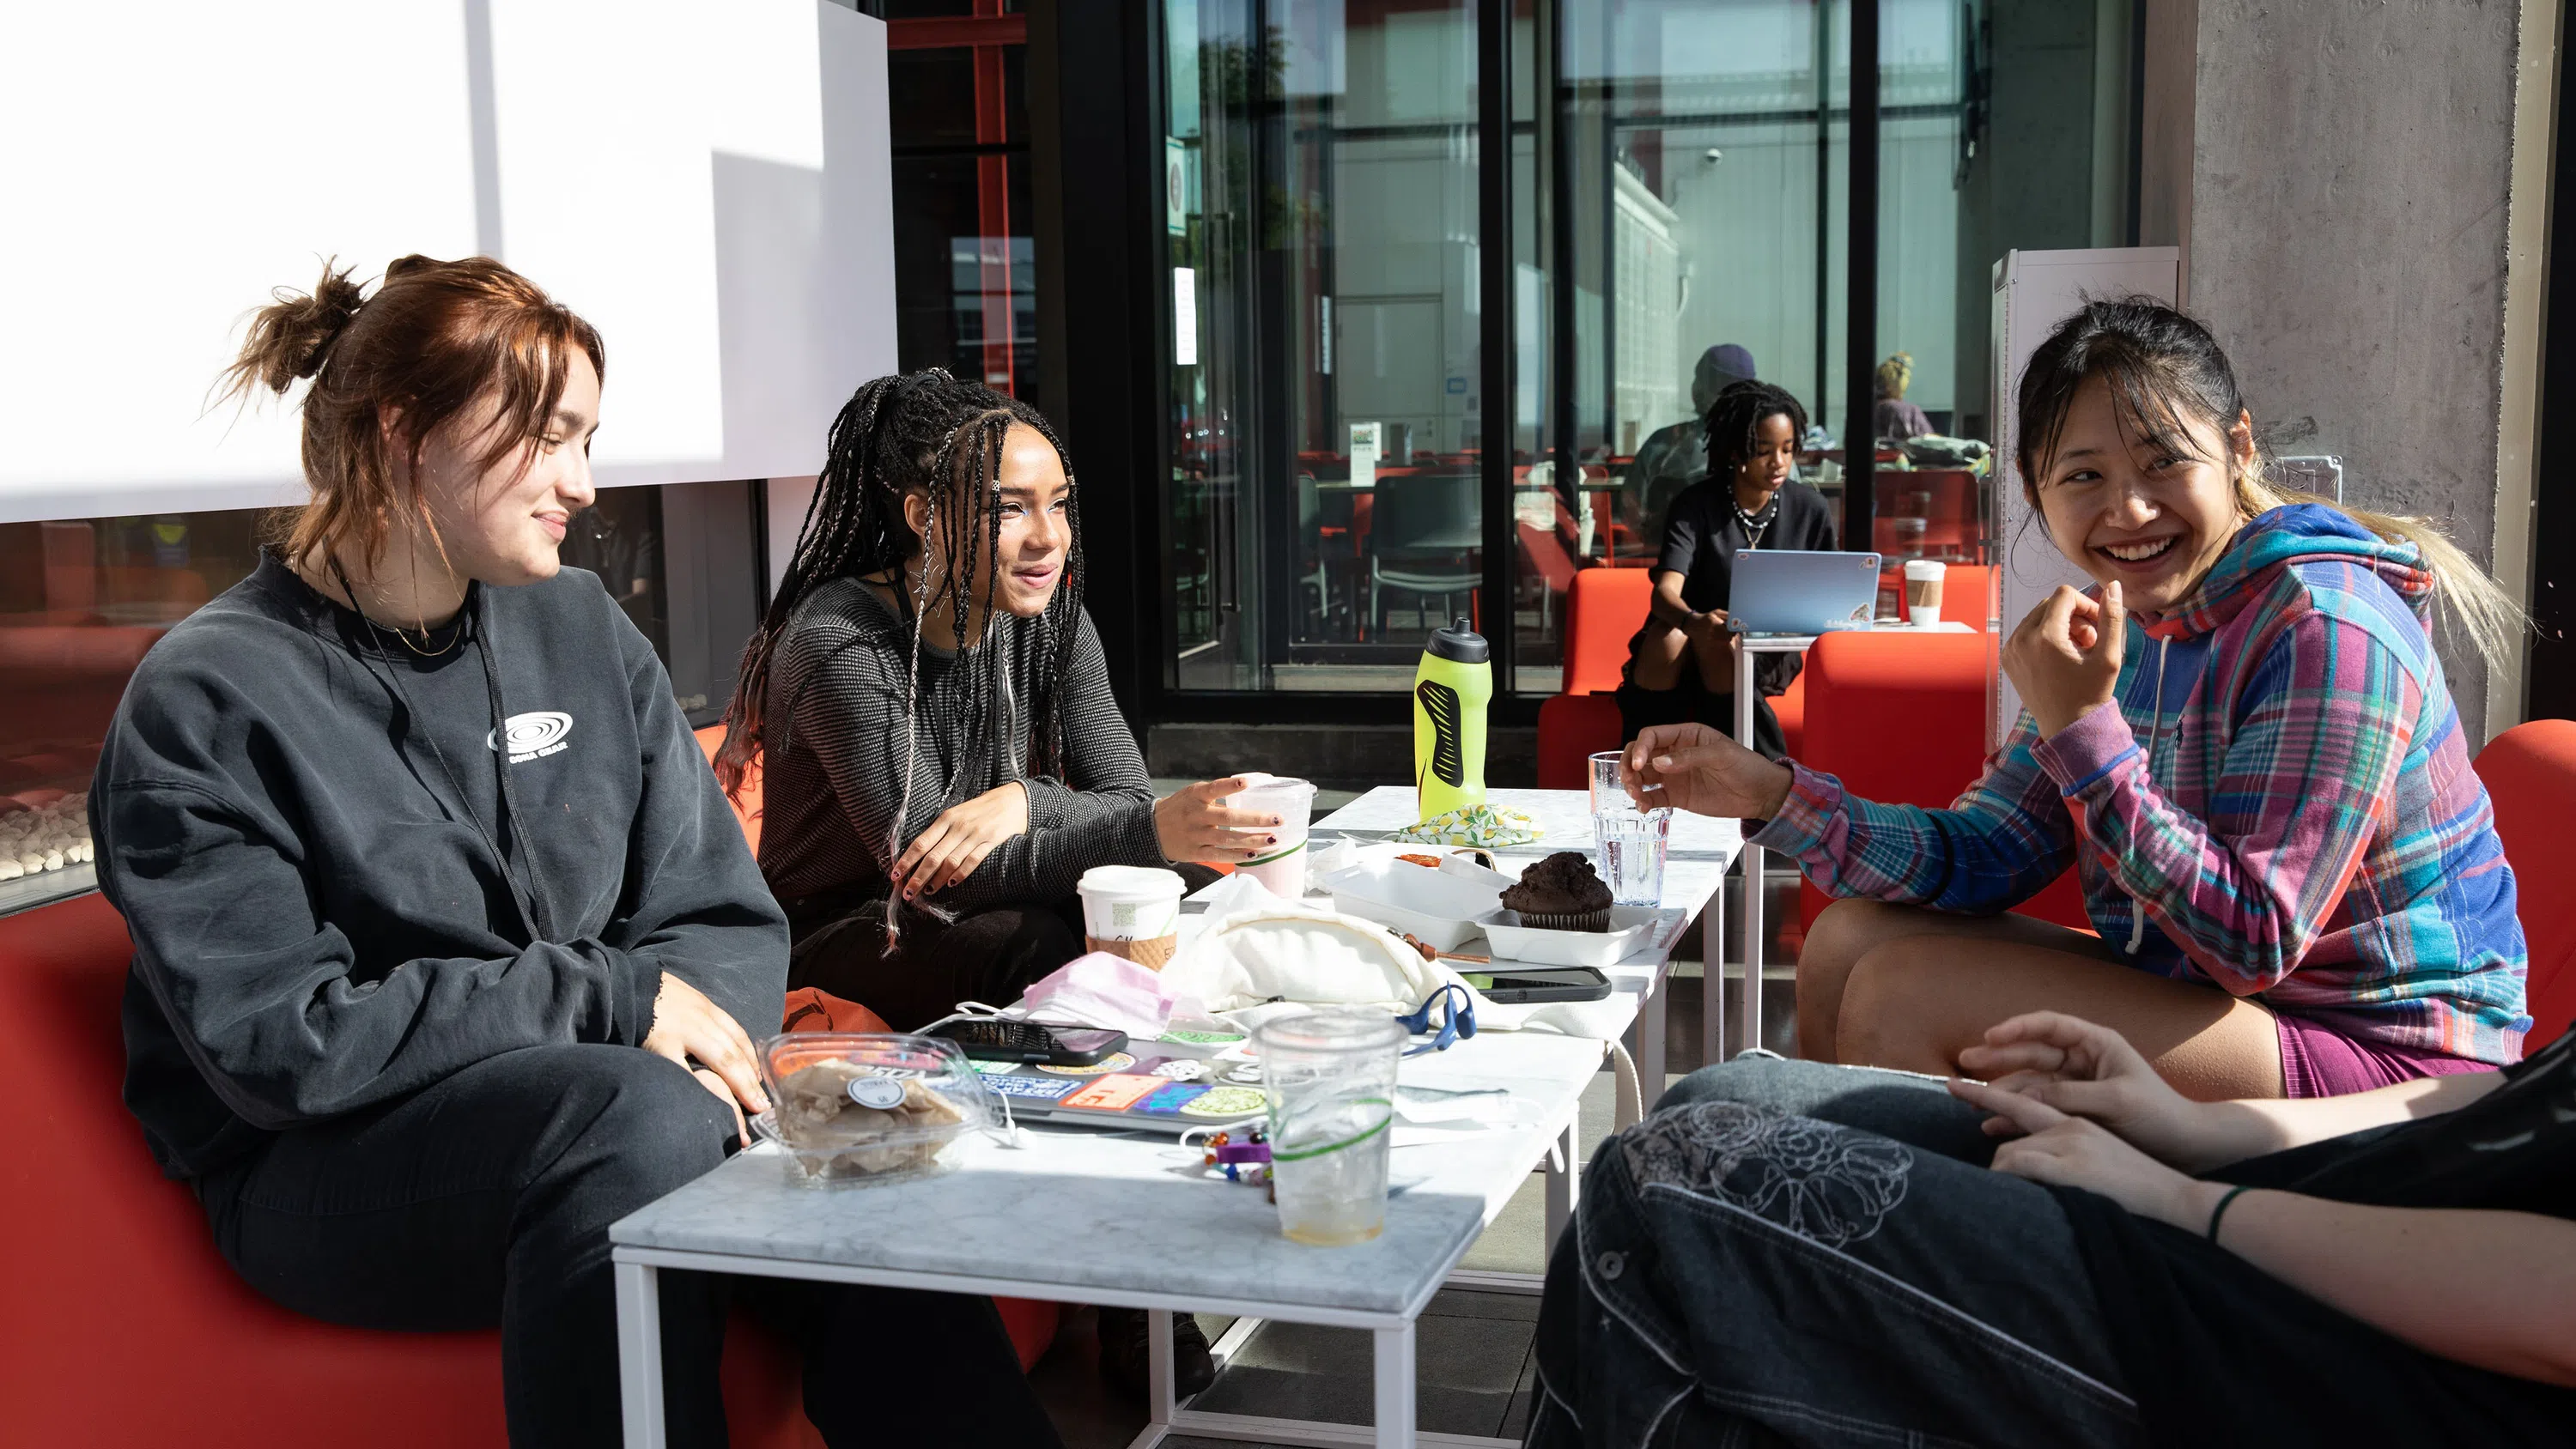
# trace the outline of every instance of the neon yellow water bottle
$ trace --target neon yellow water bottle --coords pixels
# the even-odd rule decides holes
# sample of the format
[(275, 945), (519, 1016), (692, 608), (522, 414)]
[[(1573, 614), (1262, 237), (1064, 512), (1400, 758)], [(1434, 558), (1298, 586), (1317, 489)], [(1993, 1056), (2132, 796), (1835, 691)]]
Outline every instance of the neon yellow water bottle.
[(1414, 763), (1420, 819), (1426, 821), (1460, 808), (1484, 803), (1486, 794), (1484, 771), (1487, 733), (1487, 710), (1493, 692), (1489, 643), (1474, 631), (1470, 620), (1463, 618), (1431, 634), (1421, 659), (1414, 689)]

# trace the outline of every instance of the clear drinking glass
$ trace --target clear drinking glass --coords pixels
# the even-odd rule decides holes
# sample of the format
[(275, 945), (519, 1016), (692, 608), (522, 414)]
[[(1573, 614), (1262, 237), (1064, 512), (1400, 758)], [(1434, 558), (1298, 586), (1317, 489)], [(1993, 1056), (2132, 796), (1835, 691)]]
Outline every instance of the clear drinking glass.
[(1268, 1101), (1273, 1182), (1284, 1235), (1301, 1242), (1330, 1246), (1373, 1240), (1383, 1231), (1387, 1198), (1393, 1091), (1405, 1033), (1389, 1013), (1360, 1008), (1331, 1008), (1262, 1023), (1253, 1033)]
[(1630, 801), (1620, 777), (1620, 765), (1624, 755), (1624, 749), (1588, 754), (1590, 810), (1596, 816), (1609, 809), (1630, 807)]
[(1595, 813), (1594, 826), (1599, 873), (1611, 892), (1615, 905), (1660, 906), (1668, 845), (1670, 807), (1641, 812), (1624, 808)]

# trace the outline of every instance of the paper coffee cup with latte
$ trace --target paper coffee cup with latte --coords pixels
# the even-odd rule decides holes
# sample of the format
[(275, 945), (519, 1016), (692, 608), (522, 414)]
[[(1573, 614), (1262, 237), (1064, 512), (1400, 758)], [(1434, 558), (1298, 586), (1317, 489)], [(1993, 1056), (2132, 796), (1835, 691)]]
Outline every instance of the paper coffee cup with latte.
[(1909, 621), (1916, 627), (1930, 627), (1941, 622), (1946, 565), (1940, 561), (1917, 559), (1906, 561), (1902, 567)]
[(1174, 955), (1184, 882), (1176, 872), (1154, 868), (1107, 866), (1088, 869), (1076, 885), (1083, 909), (1087, 949), (1105, 952), (1160, 970)]

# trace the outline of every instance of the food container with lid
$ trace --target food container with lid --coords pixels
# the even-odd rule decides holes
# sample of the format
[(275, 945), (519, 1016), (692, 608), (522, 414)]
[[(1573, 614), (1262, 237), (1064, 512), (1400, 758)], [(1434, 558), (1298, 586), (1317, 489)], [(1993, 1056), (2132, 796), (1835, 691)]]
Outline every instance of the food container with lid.
[(797, 1032), (770, 1037), (760, 1045), (760, 1076), (773, 1107), (753, 1120), (756, 1130), (779, 1143), (791, 1165), (789, 1178), (808, 1185), (890, 1182), (933, 1172), (957, 1138), (991, 1126), (997, 1116), (981, 1078), (955, 1042), (925, 1036), (887, 1033)]

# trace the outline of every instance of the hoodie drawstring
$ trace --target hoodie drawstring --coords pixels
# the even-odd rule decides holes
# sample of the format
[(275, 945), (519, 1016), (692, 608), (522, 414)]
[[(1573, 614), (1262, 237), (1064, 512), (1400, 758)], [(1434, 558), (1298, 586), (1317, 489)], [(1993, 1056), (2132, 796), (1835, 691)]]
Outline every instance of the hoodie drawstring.
[[(2153, 784), (2153, 761), (2162, 726), (2161, 710), (2165, 679), (2165, 667), (2171, 643), (2170, 638), (2160, 639), (2154, 696), (2154, 711), (2151, 718), (2145, 761), (2149, 783)], [(2126, 954), (2135, 955), (2142, 945), (2146, 922), (2143, 902), (2133, 897), (2133, 928), (2125, 949)]]

